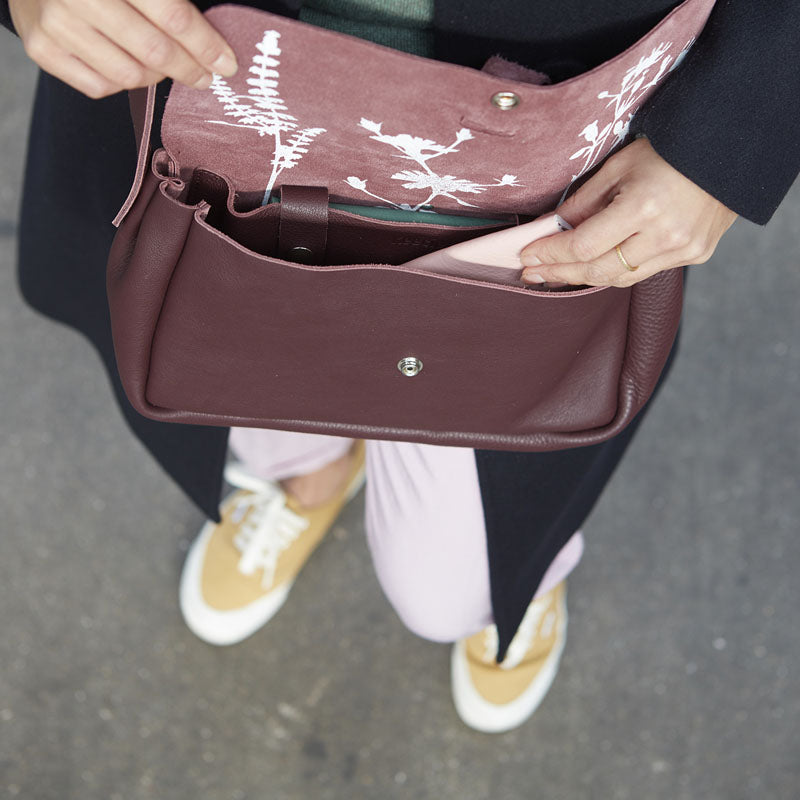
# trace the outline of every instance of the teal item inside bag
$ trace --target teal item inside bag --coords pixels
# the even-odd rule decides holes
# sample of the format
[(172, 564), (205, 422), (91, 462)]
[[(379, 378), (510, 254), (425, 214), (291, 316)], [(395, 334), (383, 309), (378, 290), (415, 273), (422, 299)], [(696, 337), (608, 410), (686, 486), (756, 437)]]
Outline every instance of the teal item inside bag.
[(432, 57), (434, 46), (432, 25), (434, 10), (434, 0), (304, 0), (298, 17), (303, 22), (369, 40), (385, 46), (422, 56)]
[[(399, 222), (424, 223), (458, 227), (492, 225), (508, 223), (509, 219), (484, 218), (447, 214), (424, 210), (413, 210), (367, 206), (352, 204), (330, 203), (330, 208), (384, 221)], [(271, 196), (270, 203), (279, 202), (279, 197)]]

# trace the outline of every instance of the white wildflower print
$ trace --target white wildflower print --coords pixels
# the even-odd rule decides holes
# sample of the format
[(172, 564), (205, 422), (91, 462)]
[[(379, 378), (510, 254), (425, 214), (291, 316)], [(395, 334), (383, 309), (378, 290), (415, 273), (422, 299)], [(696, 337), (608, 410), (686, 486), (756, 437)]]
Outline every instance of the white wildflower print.
[[(219, 120), (205, 120), (209, 123), (227, 125), (255, 130), (261, 137), (268, 136), (274, 138), (274, 148), (271, 162), (271, 170), (262, 203), (267, 203), (276, 180), (282, 171), (296, 165), (316, 137), (325, 132), (325, 128), (311, 127), (298, 130), (298, 119), (291, 115), (278, 90), (280, 46), (278, 41), (281, 33), (274, 30), (266, 30), (256, 47), (258, 54), (254, 56), (249, 71), (252, 76), (245, 81), (250, 87), (246, 95), (236, 94), (221, 75), (214, 74), (210, 88), (223, 107), (225, 116), (235, 117), (239, 122)], [(292, 136), (283, 142), (281, 136), (291, 132)]]
[[(571, 155), (570, 160), (583, 159), (580, 168), (572, 177), (572, 183), (595, 165), (601, 156), (605, 155), (616, 147), (626, 138), (632, 120), (640, 102), (646, 93), (660, 81), (672, 64), (673, 69), (677, 64), (669, 54), (673, 42), (661, 42), (649, 54), (640, 58), (637, 64), (628, 69), (617, 92), (603, 91), (598, 94), (598, 99), (607, 99), (606, 108), (610, 110), (613, 118), (603, 123), (597, 119), (585, 127), (580, 134), (587, 144)], [(678, 58), (684, 56), (692, 42), (690, 42)]]
[(346, 181), (350, 186), (392, 207), (416, 211), (430, 205), (436, 197), (447, 197), (464, 206), (476, 208), (476, 205), (456, 196), (456, 194), (479, 194), (490, 188), (501, 186), (521, 186), (514, 175), (507, 174), (490, 184), (481, 184), (451, 175), (439, 175), (428, 165), (432, 159), (459, 151), (458, 145), (474, 138), (470, 130), (464, 127), (458, 130), (452, 143), (448, 145), (442, 145), (432, 140), (404, 133), (395, 135), (384, 134), (382, 130), (383, 124), (362, 118), (359, 125), (372, 134), (370, 138), (388, 145), (398, 151), (393, 157), (414, 161), (421, 169), (407, 169), (394, 173), (390, 178), (401, 181), (404, 189), (427, 191), (427, 197), (415, 205), (394, 202), (369, 191), (366, 180), (355, 176), (348, 177)]

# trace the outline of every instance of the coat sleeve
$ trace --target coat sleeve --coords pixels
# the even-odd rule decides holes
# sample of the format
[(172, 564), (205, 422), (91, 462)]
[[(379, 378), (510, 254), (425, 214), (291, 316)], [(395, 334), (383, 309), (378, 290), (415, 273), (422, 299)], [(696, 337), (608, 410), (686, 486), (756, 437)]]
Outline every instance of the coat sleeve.
[(800, 64), (796, 42), (800, 27), (800, 4), (795, 0), (772, 0), (766, 4), (750, 0), (718, 0), (704, 31), (679, 68), (633, 119), (631, 133), (647, 136), (656, 151), (682, 173), (734, 211), (756, 223), (766, 224), (800, 172)]
[(9, 8), (9, 0), (0, 0), (0, 24), (16, 35), (16, 31), (11, 20)]

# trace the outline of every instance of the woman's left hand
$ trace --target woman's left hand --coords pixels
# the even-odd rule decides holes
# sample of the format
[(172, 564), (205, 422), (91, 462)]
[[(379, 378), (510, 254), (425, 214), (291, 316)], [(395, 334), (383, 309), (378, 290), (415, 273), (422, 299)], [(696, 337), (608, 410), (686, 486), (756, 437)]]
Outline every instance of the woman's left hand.
[(737, 215), (674, 168), (657, 153), (645, 138), (634, 141), (609, 158), (602, 167), (559, 207), (558, 213), (575, 228), (537, 241), (522, 249), (523, 281), (534, 285), (542, 283), (626, 287), (666, 269), (709, 261), (720, 239), (733, 223)]

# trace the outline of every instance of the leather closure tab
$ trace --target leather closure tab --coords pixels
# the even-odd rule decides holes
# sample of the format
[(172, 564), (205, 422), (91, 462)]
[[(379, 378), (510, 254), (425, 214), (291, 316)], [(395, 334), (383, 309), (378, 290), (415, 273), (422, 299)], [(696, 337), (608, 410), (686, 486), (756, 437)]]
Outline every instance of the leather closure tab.
[(327, 187), (311, 186), (283, 185), (280, 190), (280, 209), (278, 239), (278, 254), (281, 259), (307, 264), (323, 264), (326, 250), (329, 218), (328, 211), (329, 195)]

